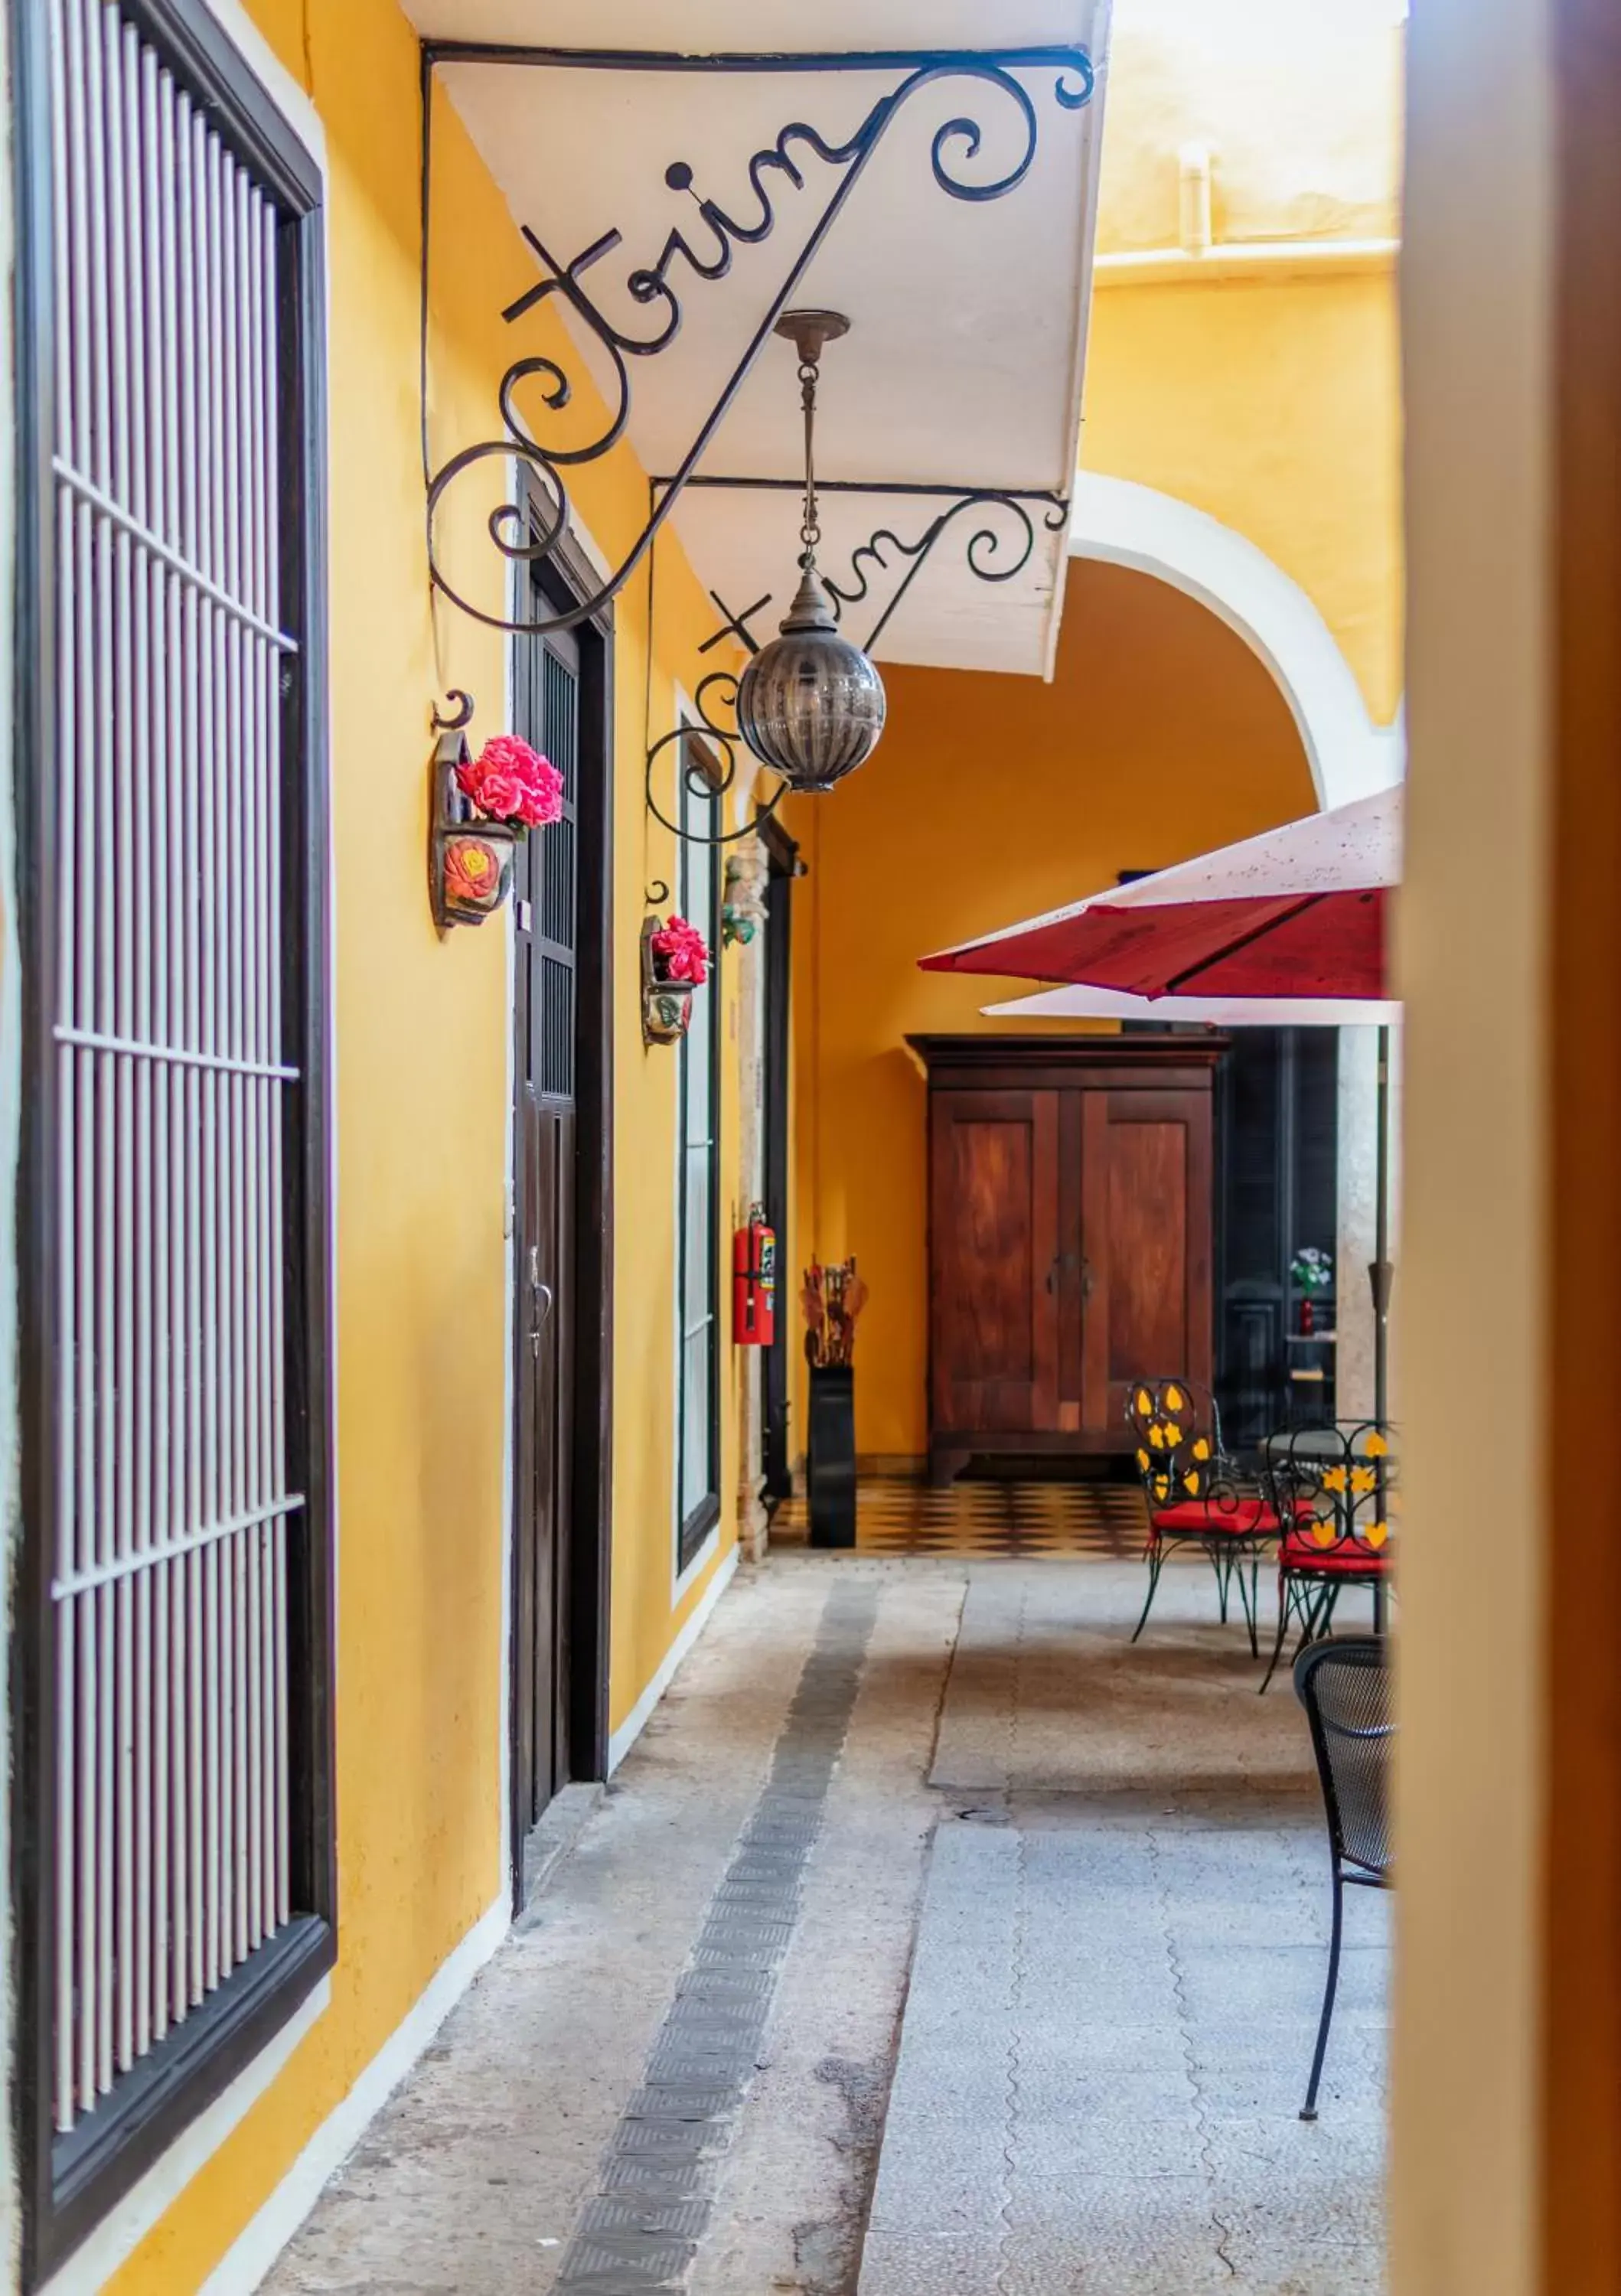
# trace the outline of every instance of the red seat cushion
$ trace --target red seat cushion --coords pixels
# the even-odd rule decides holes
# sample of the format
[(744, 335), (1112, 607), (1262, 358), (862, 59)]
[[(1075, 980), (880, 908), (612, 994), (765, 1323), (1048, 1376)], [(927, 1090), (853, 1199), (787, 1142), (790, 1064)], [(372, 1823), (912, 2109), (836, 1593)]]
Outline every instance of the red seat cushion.
[(1294, 1531), (1280, 1546), (1280, 1567), (1291, 1570), (1308, 1570), (1324, 1574), (1383, 1575), (1388, 1570), (1390, 1556), (1388, 1546), (1374, 1550), (1348, 1538), (1339, 1547), (1319, 1547), (1309, 1536)]
[(1275, 1537), (1281, 1526), (1274, 1510), (1261, 1499), (1250, 1497), (1222, 1501), (1185, 1500), (1151, 1511), (1155, 1531), (1188, 1536)]

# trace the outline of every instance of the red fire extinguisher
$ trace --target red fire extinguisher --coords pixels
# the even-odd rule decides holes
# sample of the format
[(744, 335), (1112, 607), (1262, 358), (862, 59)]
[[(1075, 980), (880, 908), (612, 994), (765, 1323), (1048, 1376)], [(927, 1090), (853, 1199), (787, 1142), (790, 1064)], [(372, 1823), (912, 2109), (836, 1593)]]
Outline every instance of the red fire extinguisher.
[(776, 1239), (761, 1205), (752, 1206), (748, 1224), (735, 1232), (733, 1246), (733, 1339), (736, 1345), (766, 1347), (774, 1345), (776, 1279)]

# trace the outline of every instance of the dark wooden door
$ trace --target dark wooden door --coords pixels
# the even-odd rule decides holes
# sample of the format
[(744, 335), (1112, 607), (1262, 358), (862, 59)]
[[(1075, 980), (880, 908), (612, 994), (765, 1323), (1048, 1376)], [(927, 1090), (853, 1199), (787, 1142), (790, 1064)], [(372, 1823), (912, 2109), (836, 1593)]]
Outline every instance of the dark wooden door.
[(567, 1751), (569, 1589), (567, 1580), (572, 1474), (572, 1389), (575, 1293), (573, 1262), (575, 1117), (524, 1086), (519, 1111), (521, 1183), (519, 1221), (516, 1635), (517, 1817), (524, 1833), (532, 1826), (568, 1774)]
[(580, 657), (576, 641), (566, 636), (522, 643), (514, 660), (516, 730), (551, 758), (565, 782), (563, 817), (525, 840), (515, 873), (516, 983), (515, 1439), (513, 1784), (515, 1842), (520, 1844), (569, 1775), (570, 1556), (574, 1464), (574, 1388), (577, 1324), (577, 963), (578, 908)]
[(933, 1367), (933, 1425), (937, 1431), (1050, 1430), (1056, 1424), (1060, 1264), (1058, 1223), (1058, 1095), (1052, 1092), (966, 1092), (931, 1095), (931, 1202), (934, 1208), (931, 1357)]
[(1127, 1390), (1140, 1378), (1180, 1373), (1208, 1386), (1211, 1374), (1212, 1285), (1211, 1250), (1212, 1162), (1210, 1096), (1208, 1092), (1094, 1089), (1084, 1093), (1082, 1267), (1084, 1341), (1082, 1430), (1115, 1435), (1124, 1423)]

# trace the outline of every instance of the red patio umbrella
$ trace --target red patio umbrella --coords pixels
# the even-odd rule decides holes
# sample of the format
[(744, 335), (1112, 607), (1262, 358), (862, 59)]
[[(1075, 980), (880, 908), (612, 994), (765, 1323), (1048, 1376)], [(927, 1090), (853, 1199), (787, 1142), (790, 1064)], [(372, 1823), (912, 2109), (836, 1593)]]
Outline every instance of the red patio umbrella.
[[(1388, 995), (1386, 940), (1388, 896), (1400, 882), (1402, 792), (1399, 785), (1137, 880), (921, 960), (922, 969), (1074, 983), (1150, 997), (1383, 1000)], [(1388, 1414), (1388, 1308), (1393, 1272), (1388, 1258), (1389, 1026), (1379, 1026), (1376, 1258), (1370, 1270), (1375, 1316), (1375, 1417), (1382, 1422)]]
[(1387, 996), (1387, 906), (1400, 873), (1401, 792), (1398, 787), (1285, 826), (924, 958), (922, 969), (1072, 982), (1150, 996), (1379, 998)]

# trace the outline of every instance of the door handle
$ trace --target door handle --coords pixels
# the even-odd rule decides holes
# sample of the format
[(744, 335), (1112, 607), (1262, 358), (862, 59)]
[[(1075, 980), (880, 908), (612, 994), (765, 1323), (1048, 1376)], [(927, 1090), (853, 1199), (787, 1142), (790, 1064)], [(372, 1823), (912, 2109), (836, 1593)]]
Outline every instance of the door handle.
[(538, 1361), (543, 1330), (551, 1314), (554, 1301), (552, 1287), (536, 1279), (532, 1282), (536, 1317), (529, 1336), (532, 1357)]

